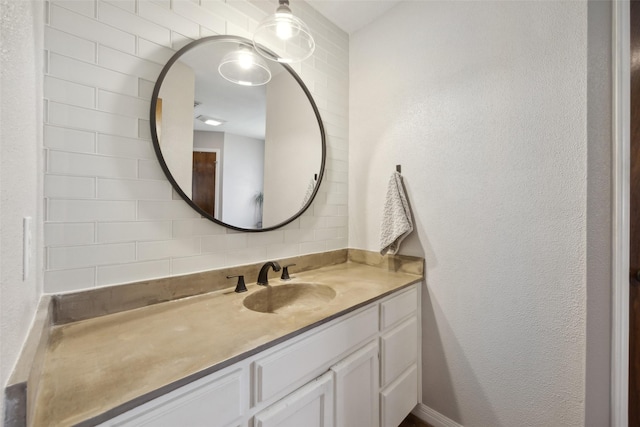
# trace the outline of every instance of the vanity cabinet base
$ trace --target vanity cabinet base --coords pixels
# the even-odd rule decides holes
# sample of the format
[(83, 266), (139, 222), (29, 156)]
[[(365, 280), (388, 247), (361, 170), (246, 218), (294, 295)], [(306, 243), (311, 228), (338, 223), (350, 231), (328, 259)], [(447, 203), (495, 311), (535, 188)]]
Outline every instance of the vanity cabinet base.
[(389, 296), (322, 325), (142, 405), (102, 424), (102, 426), (136, 426), (173, 427), (182, 425), (220, 427), (397, 427), (420, 400), (420, 291), (419, 284), (414, 284)]

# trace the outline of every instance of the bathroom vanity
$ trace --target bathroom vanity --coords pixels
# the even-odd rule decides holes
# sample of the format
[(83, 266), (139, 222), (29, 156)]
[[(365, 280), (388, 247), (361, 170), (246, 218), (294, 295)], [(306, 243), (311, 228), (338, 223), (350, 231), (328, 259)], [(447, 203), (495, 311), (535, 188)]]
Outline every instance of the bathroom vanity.
[[(232, 427), (309, 426), (373, 426), (396, 427), (420, 400), (420, 285), (422, 281), (422, 259), (410, 261), (378, 257), (375, 265), (359, 262), (368, 258), (355, 250), (356, 255), (338, 264), (292, 273), (292, 280), (282, 282), (274, 273), (269, 288), (248, 284), (248, 293), (235, 293), (231, 288), (54, 326), (50, 332), (30, 425), (175, 426), (179, 425)], [(293, 299), (290, 305), (269, 307), (248, 304), (249, 297), (288, 288), (315, 287), (328, 288), (321, 303)]]

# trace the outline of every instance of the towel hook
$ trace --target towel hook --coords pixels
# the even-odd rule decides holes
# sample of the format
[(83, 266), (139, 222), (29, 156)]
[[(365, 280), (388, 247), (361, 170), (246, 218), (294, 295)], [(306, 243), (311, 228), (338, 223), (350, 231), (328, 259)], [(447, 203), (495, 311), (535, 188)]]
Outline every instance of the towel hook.
[(396, 171), (399, 173), (401, 173), (401, 165), (396, 165)]

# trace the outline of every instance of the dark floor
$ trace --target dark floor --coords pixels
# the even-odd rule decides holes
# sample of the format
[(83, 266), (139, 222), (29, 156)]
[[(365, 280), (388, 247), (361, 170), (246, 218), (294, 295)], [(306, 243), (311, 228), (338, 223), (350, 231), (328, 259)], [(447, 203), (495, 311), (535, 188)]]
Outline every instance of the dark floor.
[(403, 420), (399, 427), (433, 427), (418, 418), (412, 414), (411, 413), (408, 417)]

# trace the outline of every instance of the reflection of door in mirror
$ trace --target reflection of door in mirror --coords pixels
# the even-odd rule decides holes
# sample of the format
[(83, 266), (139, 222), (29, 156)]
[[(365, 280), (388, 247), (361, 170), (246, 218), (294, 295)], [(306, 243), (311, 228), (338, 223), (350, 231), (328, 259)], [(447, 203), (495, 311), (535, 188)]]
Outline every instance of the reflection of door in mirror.
[(205, 152), (193, 151), (193, 168), (192, 199), (202, 210), (214, 217), (215, 211), (215, 207), (216, 171), (216, 152)]

